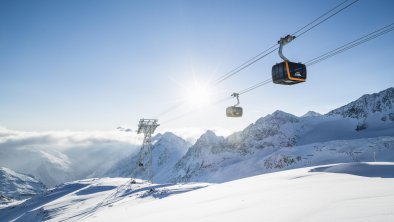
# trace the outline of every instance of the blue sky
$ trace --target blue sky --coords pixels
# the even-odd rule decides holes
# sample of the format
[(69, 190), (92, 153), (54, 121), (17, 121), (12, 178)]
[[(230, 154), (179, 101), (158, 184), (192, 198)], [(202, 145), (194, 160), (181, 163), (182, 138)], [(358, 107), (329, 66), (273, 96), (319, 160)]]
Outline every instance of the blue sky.
[[(154, 117), (185, 97), (196, 82), (205, 85), (272, 45), (282, 36), (292, 33), (342, 1), (333, 0), (327, 1), (302, 0), (298, 1), (243, 1), (239, 0), (187, 1), (64, 1), (10, 1), (0, 0), (0, 126), (20, 130), (102, 130), (113, 129), (120, 125), (135, 129), (139, 119)], [(290, 86), (269, 84), (240, 97), (245, 117), (237, 119), (225, 118), (225, 108), (236, 103), (232, 100), (216, 105), (203, 105), (196, 111), (174, 121), (169, 120), (189, 111), (193, 105), (188, 103), (160, 117), (161, 130), (193, 127), (204, 128), (220, 128), (232, 131), (241, 129), (261, 117), (279, 109), (299, 116), (310, 110), (323, 113), (356, 99), (364, 94), (378, 92), (394, 85), (394, 75), (390, 68), (394, 51), (393, 32), (308, 68), (308, 79), (306, 83)], [(285, 47), (284, 53), (291, 60), (303, 62), (379, 28), (394, 22), (394, 2), (389, 0), (360, 0), (359, 2), (317, 27)], [(271, 66), (281, 59), (274, 53), (215, 87), (209, 87), (213, 100), (241, 90), (270, 77)]]

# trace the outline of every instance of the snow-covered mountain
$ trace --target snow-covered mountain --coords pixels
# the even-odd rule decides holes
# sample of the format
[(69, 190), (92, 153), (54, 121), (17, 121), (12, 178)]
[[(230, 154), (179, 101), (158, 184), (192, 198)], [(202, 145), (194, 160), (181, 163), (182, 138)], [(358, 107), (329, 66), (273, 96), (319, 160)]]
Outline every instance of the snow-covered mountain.
[[(274, 113), (261, 118), (240, 132), (235, 133), (226, 138), (220, 137), (209, 131), (200, 137), (173, 169), (170, 181), (197, 181), (222, 182), (263, 173), (306, 166), (343, 162), (366, 161), (374, 161), (377, 156), (379, 160), (394, 161), (394, 121), (390, 121), (390, 116), (394, 116), (394, 88), (390, 88), (377, 94), (365, 95), (359, 99), (345, 106), (330, 112), (325, 115), (306, 115), (299, 117), (280, 111), (275, 111)], [(360, 120), (369, 126), (360, 130)]]
[(216, 136), (214, 132), (208, 131), (201, 136), (193, 146), (189, 148), (187, 152), (174, 167), (168, 179), (179, 182), (198, 181), (193, 178), (199, 178), (200, 182), (204, 180), (205, 176), (209, 176), (207, 170), (214, 168), (216, 169), (221, 167), (226, 164), (226, 160), (229, 159), (233, 161), (237, 156), (241, 155), (237, 150), (230, 146), (226, 146), (226, 142), (224, 138)]
[[(122, 128), (110, 134), (83, 134), (79, 133), (53, 134), (39, 134), (0, 130), (0, 164), (16, 171), (33, 175), (49, 187), (68, 181), (94, 177), (131, 177), (136, 177), (144, 179), (151, 179), (156, 183), (169, 182), (183, 182), (198, 181), (221, 182), (272, 171), (303, 166), (352, 161), (346, 154), (346, 146), (351, 147), (357, 144), (369, 144), (369, 138), (377, 140), (371, 145), (374, 149), (363, 149), (364, 161), (374, 161), (373, 156), (381, 156), (380, 150), (388, 148), (386, 161), (393, 161), (391, 153), (391, 141), (394, 134), (394, 88), (390, 88), (381, 92), (363, 96), (357, 100), (323, 115), (311, 112), (299, 117), (279, 110), (259, 119), (244, 129), (227, 137), (216, 136), (214, 132), (207, 130), (193, 145), (172, 133), (158, 134), (152, 138), (153, 143), (152, 152), (152, 165), (147, 164), (143, 170), (138, 165), (139, 149), (142, 137), (134, 132), (128, 132)], [(321, 157), (312, 161), (308, 157), (321, 155), (311, 148), (311, 145), (323, 150)], [(332, 149), (344, 149), (342, 153), (337, 153), (323, 149), (322, 144), (326, 147), (336, 145)], [(296, 155), (289, 154), (288, 151), (300, 152)], [(152, 169), (152, 179), (146, 169)]]
[(357, 100), (339, 108), (331, 111), (325, 115), (330, 116), (334, 116), (338, 115), (347, 118), (353, 118), (359, 120), (356, 130), (363, 130), (367, 128), (369, 124), (375, 125), (381, 122), (394, 122), (394, 88), (392, 87), (378, 93), (370, 94), (363, 96)]
[(37, 194), (42, 193), (46, 189), (45, 185), (36, 179), (30, 176), (23, 174), (17, 173), (9, 169), (4, 167), (0, 167), (0, 203), (8, 202), (14, 200), (20, 200), (29, 198)]
[(317, 117), (323, 115), (319, 113), (314, 111), (309, 111), (303, 115), (301, 116), (304, 117)]
[(382, 115), (381, 121), (394, 121), (394, 112), (393, 114), (394, 106), (394, 86), (378, 93), (364, 95), (358, 99), (346, 105), (334, 110), (330, 111), (327, 115), (339, 115), (346, 118), (346, 117), (360, 119), (364, 119), (376, 113)]
[[(28, 167), (29, 159), (21, 155), (25, 151), (30, 152), (59, 168), (50, 168), (51, 164), (44, 164), (44, 169), (33, 163), (35, 173), (45, 179), (48, 175), (64, 180), (65, 172), (75, 172), (70, 176), (82, 178), (91, 177), (119, 176), (151, 179), (156, 185), (139, 180), (113, 178), (91, 179), (63, 184), (19, 204), (0, 207), (0, 220), (28, 219), (41, 220), (99, 221), (136, 219), (140, 221), (168, 220), (175, 221), (204, 221), (208, 218), (213, 221), (233, 221), (242, 218), (251, 221), (289, 221), (295, 218), (299, 221), (350, 221), (349, 217), (358, 221), (394, 221), (392, 190), (394, 174), (393, 168), (394, 156), (394, 92), (393, 87), (379, 93), (363, 96), (357, 100), (323, 115), (310, 112), (300, 117), (279, 110), (258, 120), (244, 129), (227, 137), (218, 136), (208, 129), (193, 145), (172, 133), (158, 134), (152, 138), (152, 178), (138, 166), (139, 149), (128, 149), (130, 144), (100, 137), (80, 140), (73, 138), (74, 148), (50, 150), (47, 146), (36, 148), (49, 138), (51, 145), (55, 144), (53, 137), (20, 139), (16, 141), (13, 134), (0, 133), (0, 150), (0, 163), (20, 156)], [(205, 183), (195, 184), (191, 182), (228, 182), (185, 194), (173, 195), (207, 186)], [(123, 147), (128, 152), (114, 152), (114, 145)], [(281, 214), (283, 207), (296, 210)], [(87, 143), (89, 148), (86, 153), (80, 151)], [(58, 174), (47, 170), (64, 169)], [(87, 164), (77, 171), (78, 163)], [(12, 149), (18, 150), (18, 155), (12, 154)], [(351, 206), (352, 211), (344, 210)]]
[(170, 181), (177, 182), (203, 181), (210, 182), (223, 182), (265, 173), (316, 165), (336, 163), (356, 162), (363, 161), (394, 161), (394, 136), (379, 137), (345, 140), (337, 140), (325, 142), (314, 143), (298, 146), (275, 148), (269, 147), (256, 150), (252, 153), (246, 154), (232, 152), (228, 150), (217, 153), (211, 151), (218, 148), (203, 146), (193, 146), (188, 152), (177, 164), (173, 171)]
[[(274, 113), (265, 117), (261, 118), (249, 126), (241, 132), (235, 133), (226, 138), (217, 136), (212, 131), (208, 131), (200, 137), (197, 141), (188, 151), (182, 159), (178, 162), (173, 170), (170, 181), (208, 181), (212, 182), (227, 181), (223, 178), (218, 178), (218, 169), (223, 169), (236, 163), (241, 162), (252, 157), (257, 151), (263, 155), (267, 155), (281, 147), (290, 147), (295, 145), (301, 127), (301, 123), (298, 117), (281, 111), (275, 111)], [(242, 176), (237, 174), (237, 176), (230, 179), (243, 177)]]
[[(181, 138), (170, 132), (167, 132), (163, 134), (159, 134), (155, 135), (152, 139), (152, 160), (153, 166), (145, 166), (145, 168), (138, 166), (139, 157), (140, 153), (133, 153), (121, 160), (113, 166), (108, 170), (104, 172), (96, 172), (91, 176), (96, 177), (106, 176), (117, 177), (121, 176), (124, 177), (136, 177), (144, 179), (151, 179), (150, 176), (153, 176), (153, 181), (158, 182), (163, 182), (168, 180), (168, 174), (174, 166), (183, 156), (187, 151), (190, 144)], [(147, 170), (144, 170), (149, 167), (153, 167), (152, 168), (153, 175), (149, 175)]]

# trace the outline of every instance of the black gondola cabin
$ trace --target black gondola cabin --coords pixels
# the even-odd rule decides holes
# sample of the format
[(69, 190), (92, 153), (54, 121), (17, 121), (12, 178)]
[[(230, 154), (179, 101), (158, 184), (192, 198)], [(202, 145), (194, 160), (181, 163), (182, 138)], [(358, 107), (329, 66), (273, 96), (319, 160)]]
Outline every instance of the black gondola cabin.
[(286, 60), (282, 62), (277, 64), (272, 67), (272, 79), (275, 84), (291, 85), (303, 82), (305, 82), (307, 76), (307, 72), (306, 67), (304, 64), (300, 63), (294, 63)]

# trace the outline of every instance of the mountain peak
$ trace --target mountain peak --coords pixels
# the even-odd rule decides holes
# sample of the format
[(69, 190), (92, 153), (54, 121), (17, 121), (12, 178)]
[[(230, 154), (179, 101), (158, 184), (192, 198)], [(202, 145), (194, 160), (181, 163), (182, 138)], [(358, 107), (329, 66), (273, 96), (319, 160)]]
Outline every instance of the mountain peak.
[(339, 108), (333, 110), (326, 114), (326, 115), (330, 116), (334, 116), (338, 115), (347, 118), (365, 119), (372, 114), (377, 113), (381, 113), (381, 119), (384, 121), (388, 116), (390, 120), (394, 121), (394, 88), (391, 87), (378, 93), (368, 94), (362, 96), (358, 99), (350, 103)]
[(281, 110), (277, 110), (273, 112), (272, 115), (275, 116), (283, 116), (292, 115), (292, 114), (285, 112)]
[(302, 117), (316, 117), (321, 116), (323, 115), (319, 113), (314, 111), (308, 111), (308, 112), (301, 116)]
[(178, 136), (171, 132), (166, 132), (163, 134), (158, 134), (154, 137), (153, 138), (154, 144), (154, 148), (156, 148), (156, 146), (160, 146), (164, 145), (165, 147), (169, 146), (169, 147), (173, 146), (178, 147), (178, 145), (183, 148), (187, 146), (187, 142), (182, 138)]
[(264, 117), (260, 118), (256, 121), (254, 125), (258, 125), (275, 124), (282, 124), (286, 122), (297, 122), (299, 118), (291, 114), (280, 110), (277, 110), (271, 114), (269, 114)]
[(171, 132), (164, 132), (166, 133), (162, 134), (162, 138), (181, 138), (179, 137), (173, 133)]
[(288, 118), (292, 119), (296, 119), (297, 117), (292, 114), (285, 112), (281, 110), (278, 110), (274, 111), (271, 115), (267, 115), (275, 118), (285, 119), (289, 119)]
[(218, 137), (212, 130), (207, 130), (204, 134), (203, 133), (197, 141), (196, 144), (207, 144), (218, 141), (218, 140), (223, 139), (222, 137)]

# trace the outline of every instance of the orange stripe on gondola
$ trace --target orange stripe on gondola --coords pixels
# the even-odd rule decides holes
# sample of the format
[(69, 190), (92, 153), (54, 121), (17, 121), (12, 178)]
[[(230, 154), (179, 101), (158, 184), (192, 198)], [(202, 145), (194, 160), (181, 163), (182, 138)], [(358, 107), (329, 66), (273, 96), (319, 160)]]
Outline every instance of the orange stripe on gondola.
[(286, 67), (288, 78), (289, 80), (298, 81), (303, 81), (304, 83), (305, 79), (301, 78), (292, 77), (290, 73), (289, 64), (288, 66), (288, 62), (289, 61), (285, 60)]

